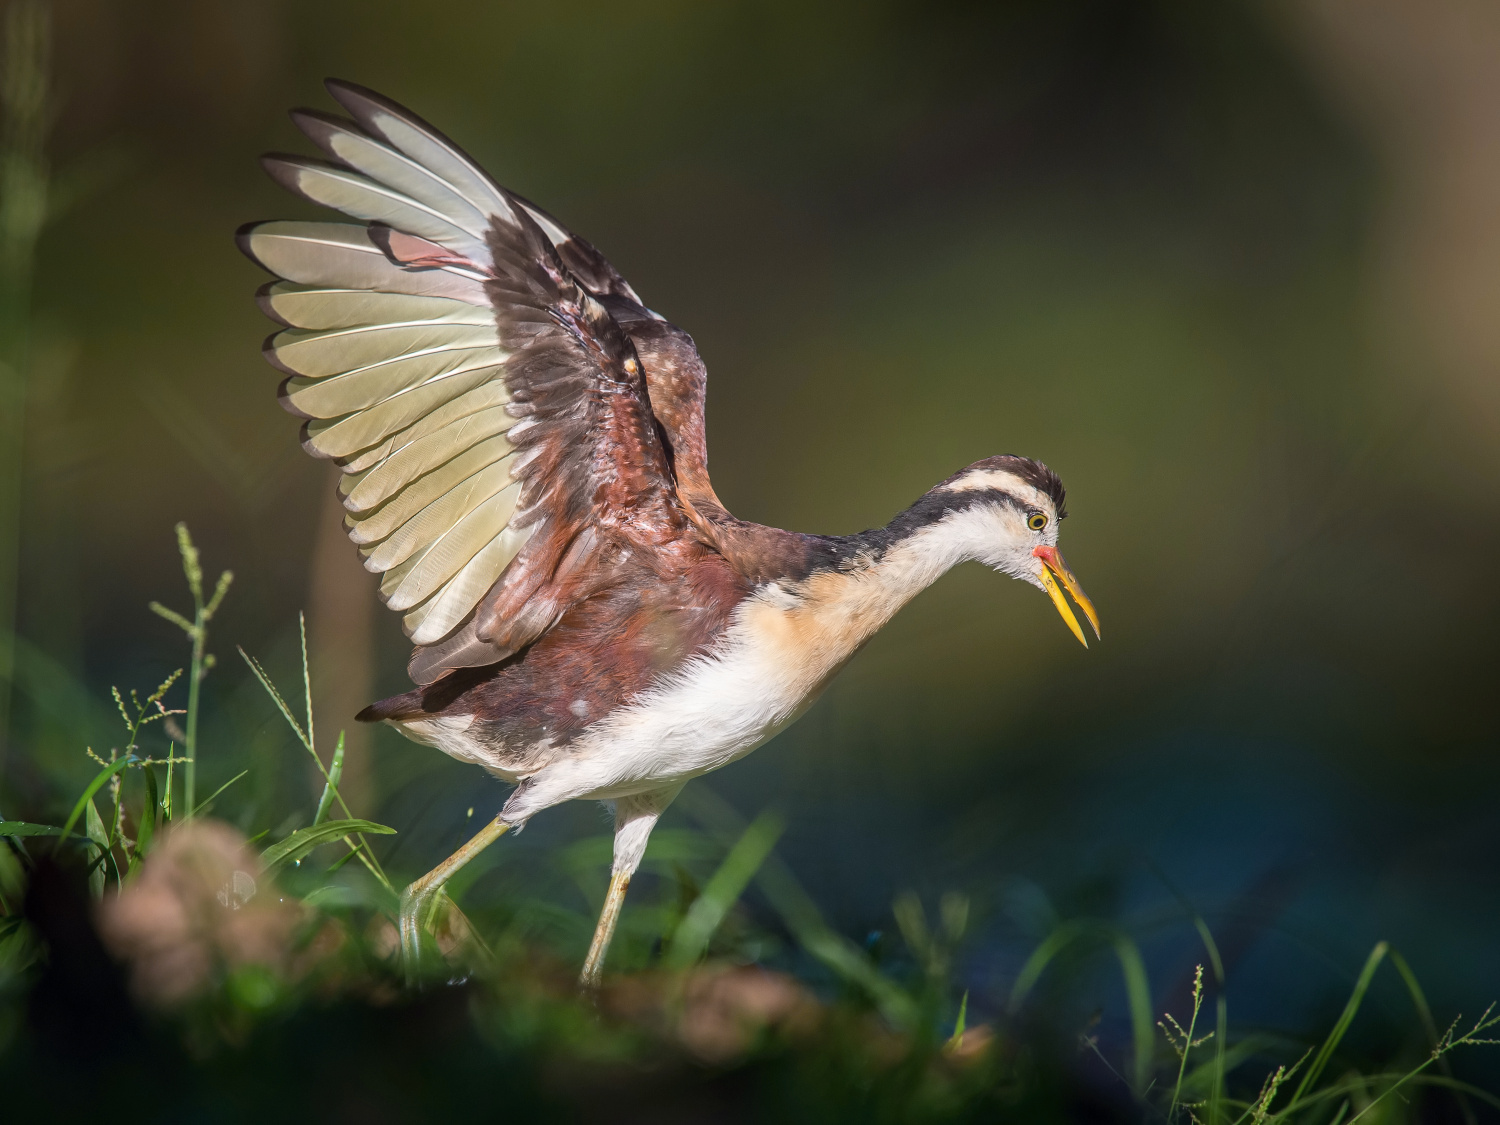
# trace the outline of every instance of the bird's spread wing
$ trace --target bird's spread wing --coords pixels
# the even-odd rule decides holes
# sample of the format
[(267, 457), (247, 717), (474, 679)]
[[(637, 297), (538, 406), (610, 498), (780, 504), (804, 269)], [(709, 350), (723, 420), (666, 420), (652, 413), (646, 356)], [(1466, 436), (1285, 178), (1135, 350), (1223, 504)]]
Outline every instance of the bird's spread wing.
[(266, 355), (288, 375), (281, 388), (283, 406), (304, 418), (303, 447), (341, 466), (346, 525), (369, 570), (383, 574), (380, 591), (417, 646), (410, 669), (418, 683), (429, 683), (453, 668), (491, 663), (519, 650), (551, 626), (621, 544), (660, 548), (688, 532), (635, 345), (606, 304), (658, 340), (665, 328), (598, 252), (539, 210), (494, 184), (466, 155), (414, 115), (360, 87), (330, 82), (329, 89), (354, 120), (298, 112), (293, 119), (332, 160), (269, 156), (265, 166), (283, 186), (365, 223), (273, 222), (250, 225), (239, 236), (244, 252), (281, 279), (262, 289), (262, 307), (286, 328), (267, 340)]

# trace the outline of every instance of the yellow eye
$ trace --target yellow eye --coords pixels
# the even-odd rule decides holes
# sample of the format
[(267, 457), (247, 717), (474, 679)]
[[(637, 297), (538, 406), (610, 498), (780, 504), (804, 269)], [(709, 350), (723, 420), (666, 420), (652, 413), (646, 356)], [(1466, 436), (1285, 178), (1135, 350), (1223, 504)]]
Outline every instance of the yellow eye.
[(1048, 525), (1048, 517), (1042, 513), (1034, 513), (1027, 519), (1027, 526), (1034, 531), (1041, 531)]

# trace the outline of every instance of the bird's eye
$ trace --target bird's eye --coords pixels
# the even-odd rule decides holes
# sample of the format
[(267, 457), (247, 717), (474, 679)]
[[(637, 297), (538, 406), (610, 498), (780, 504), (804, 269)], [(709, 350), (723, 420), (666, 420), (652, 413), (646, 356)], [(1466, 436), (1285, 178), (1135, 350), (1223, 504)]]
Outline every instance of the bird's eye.
[(1031, 515), (1027, 521), (1027, 526), (1034, 531), (1041, 531), (1048, 525), (1048, 518), (1045, 514), (1037, 512)]

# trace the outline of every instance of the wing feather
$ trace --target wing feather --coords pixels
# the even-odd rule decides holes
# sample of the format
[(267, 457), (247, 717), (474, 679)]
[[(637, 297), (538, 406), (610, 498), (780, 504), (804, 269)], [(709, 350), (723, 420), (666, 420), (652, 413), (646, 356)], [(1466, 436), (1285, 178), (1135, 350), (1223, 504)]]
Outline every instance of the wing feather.
[(270, 362), (291, 374), (320, 379), (383, 363), (421, 355), (499, 348), (498, 336), (492, 317), (489, 324), (446, 321), (395, 322), (322, 331), (292, 328), (276, 334), (267, 342)]
[(495, 349), (482, 346), (441, 347), (399, 356), (340, 374), (316, 378), (293, 376), (284, 382), (281, 394), (283, 405), (304, 417), (326, 419), (357, 412), (384, 402), (403, 392), (470, 370), (490, 370), (497, 367)]
[(488, 308), (489, 303), (481, 277), (451, 269), (409, 271), (392, 262), (372, 240), (367, 227), (341, 223), (291, 221), (272, 221), (247, 224), (237, 234), (238, 245), (247, 256), (284, 280), (311, 286), (328, 286), (421, 296), (440, 296)]
[[(473, 611), (473, 606), (491, 590), (509, 565), (529, 541), (533, 529), (510, 526), (481, 550), (471, 561), (431, 597), (403, 617), (403, 625), (414, 642), (420, 646), (435, 645), (450, 637)], [(473, 666), (456, 663), (453, 667)], [(482, 657), (478, 663), (490, 662)]]
[(503, 406), (509, 401), (509, 390), (501, 379), (488, 379), (480, 385), (436, 407), (413, 423), (387, 437), (354, 456), (341, 460), (346, 475), (341, 481), (341, 493), (348, 495), (367, 471), (413, 442), (464, 417)]
[(500, 367), (481, 366), (453, 371), (446, 376), (403, 391), (371, 407), (338, 417), (309, 420), (304, 429), (303, 447), (313, 455), (341, 462), (365, 452), (405, 428), (417, 424), (431, 413), (486, 383), (500, 381)]
[(312, 202), (333, 208), (351, 216), (380, 223), (450, 249), (479, 264), (485, 264), (488, 256), (482, 239), (471, 234), (443, 213), (350, 169), (311, 158), (276, 155), (262, 157), (263, 168), (282, 186)]
[[(375, 510), (365, 513), (351, 513), (345, 517), (352, 541), (371, 551), (386, 538), (394, 536), (403, 525), (484, 470), (498, 465), (497, 471), (510, 475), (514, 464), (499, 464), (514, 452), (505, 437), (501, 435), (467, 448), (447, 462), (416, 480)], [(396, 557), (380, 555), (381, 564), (369, 568), (383, 571), (410, 555), (409, 550)]]
[(290, 282), (274, 282), (262, 287), (257, 296), (262, 310), (268, 317), (289, 328), (330, 330), (384, 324), (424, 322), (494, 323), (493, 312), (487, 305), (481, 306), (448, 298), (321, 286), (305, 286)]
[(504, 193), (458, 146), (414, 114), (370, 90), (351, 83), (331, 79), (325, 84), (329, 92), (351, 117), (371, 134), (450, 184), (485, 215), (499, 221), (514, 222), (513, 211)]
[(238, 240), (247, 254), (281, 279), (261, 288), (260, 304), (283, 328), (266, 342), (266, 356), (288, 375), (280, 390), (283, 406), (304, 418), (303, 447), (340, 465), (345, 524), (368, 569), (382, 574), (381, 594), (418, 646), (410, 670), (425, 683), (453, 668), (499, 660), (538, 637), (567, 607), (607, 580), (612, 566), (638, 548), (661, 552), (689, 533), (633, 334), (621, 323), (663, 325), (600, 253), (539, 208), (501, 188), (452, 142), (412, 113), (361, 87), (330, 81), (329, 90), (353, 120), (299, 110), (292, 120), (332, 160), (268, 156), (264, 166), (285, 188), (367, 223), (270, 222), (243, 227)]
[(409, 555), (400, 561), (416, 560), (388, 596), (388, 605), (395, 610), (409, 609), (430, 596), (457, 573), (487, 544), (504, 532), (513, 512), (519, 486), (515, 482), (475, 501), (471, 496), (493, 485), (493, 480), (476, 480), (471, 487), (460, 490), (460, 499), (446, 505), (447, 510), (433, 517), (433, 524), (442, 528), (421, 551)]
[(432, 169), (363, 133), (352, 123), (311, 111), (293, 111), (292, 119), (304, 133), (333, 159), (356, 170), (373, 181), (387, 185), (440, 215), (482, 244), (492, 220), (493, 201), (470, 198)]
[(341, 489), (345, 506), (350, 512), (363, 513), (378, 507), (420, 477), (451, 461), (454, 449), (470, 449), (475, 443), (507, 433), (516, 422), (501, 405), (457, 418), (446, 426), (409, 441), (394, 450), (368, 471), (344, 478)]

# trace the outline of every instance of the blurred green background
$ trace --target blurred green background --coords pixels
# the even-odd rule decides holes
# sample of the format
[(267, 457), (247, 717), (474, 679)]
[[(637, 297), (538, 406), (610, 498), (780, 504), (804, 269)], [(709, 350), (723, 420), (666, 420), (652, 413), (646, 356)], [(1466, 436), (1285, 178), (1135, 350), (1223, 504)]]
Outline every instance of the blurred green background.
[[(299, 752), (232, 652), (239, 643), (291, 681), (298, 609), (309, 613), (323, 746), (364, 702), (405, 689), (405, 641), (335, 526), (330, 469), (303, 456), (257, 347), (269, 328), (251, 298), (263, 275), (233, 249), (232, 231), (246, 220), (314, 215), (263, 177), (254, 160), (264, 150), (310, 151), (283, 114), (292, 105), (332, 108), (319, 79), (344, 76), (406, 103), (605, 252), (652, 306), (693, 333), (710, 368), (710, 461), (718, 493), (738, 516), (800, 530), (843, 533), (882, 523), (949, 472), (994, 452), (1026, 453), (1056, 468), (1070, 491), (1063, 549), (1102, 612), (1106, 639), (1085, 653), (1036, 592), (969, 565), (921, 596), (857, 658), (799, 726), (706, 784), (746, 813), (778, 804), (791, 825), (780, 850), (840, 930), (878, 940), (896, 892), (969, 892), (977, 919), (960, 974), (980, 1015), (1002, 1003), (1021, 959), (1055, 916), (1113, 916), (1139, 934), (1156, 983), (1184, 980), (1201, 955), (1181, 904), (1190, 900), (1222, 936), (1240, 1019), (1298, 1029), (1340, 1003), (1365, 952), (1380, 937), (1404, 950), (1441, 1015), (1500, 995), (1496, 705), (1500, 480), (1500, 11), (1481, 0), (1290, 0), (1212, 4), (1111, 0), (921, 3), (231, 3), (226, 0), (59, 0), (54, 9), (56, 215), (38, 247), (35, 350), (26, 403), (15, 685), (0, 800), (4, 815), (49, 820), (95, 771), (81, 748), (117, 741), (107, 688), (148, 687), (186, 660), (177, 633), (145, 604), (183, 602), (172, 524), (187, 521), (210, 569), (238, 575), (215, 631), (198, 791), (258, 764), (225, 812), (255, 833), (313, 786)], [(500, 784), (382, 729), (354, 737), (346, 788), (359, 810), (397, 828), (387, 866), (416, 875), (505, 799)], [(547, 878), (546, 852), (604, 827), (595, 807), (558, 808), (499, 849), (472, 894), (497, 896)], [(1115, 986), (1100, 978), (1105, 1020), (1121, 1017)]]

